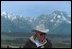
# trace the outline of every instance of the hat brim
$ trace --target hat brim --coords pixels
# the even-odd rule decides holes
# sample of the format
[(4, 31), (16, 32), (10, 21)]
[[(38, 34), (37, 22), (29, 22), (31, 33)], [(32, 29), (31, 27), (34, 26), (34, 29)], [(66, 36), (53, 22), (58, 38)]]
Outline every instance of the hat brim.
[(40, 32), (44, 34), (47, 34), (44, 32), (42, 32), (38, 30), (31, 30), (34, 32)]

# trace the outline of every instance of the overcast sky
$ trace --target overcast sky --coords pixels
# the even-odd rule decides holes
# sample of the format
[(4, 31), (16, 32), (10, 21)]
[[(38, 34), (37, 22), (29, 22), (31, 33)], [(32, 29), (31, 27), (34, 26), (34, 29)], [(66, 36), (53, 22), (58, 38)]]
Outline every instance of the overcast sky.
[(14, 13), (12, 14), (17, 15), (30, 16), (37, 16), (41, 14), (48, 14), (53, 11), (56, 10), (64, 11), (68, 13), (69, 14), (71, 14), (71, 1), (1, 1), (1, 11), (6, 11), (8, 13)]

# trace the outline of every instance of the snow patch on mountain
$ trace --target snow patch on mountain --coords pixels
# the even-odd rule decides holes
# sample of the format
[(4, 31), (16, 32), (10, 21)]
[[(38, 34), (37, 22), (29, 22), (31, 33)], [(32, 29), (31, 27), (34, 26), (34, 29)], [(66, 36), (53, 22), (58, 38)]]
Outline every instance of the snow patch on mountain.
[[(61, 29), (59, 27), (63, 27), (65, 29), (63, 26), (65, 26), (66, 23), (66, 26), (67, 26), (67, 23), (69, 25), (71, 24), (70, 17), (67, 16), (63, 12), (57, 11), (57, 12), (56, 11), (50, 14), (50, 15), (44, 15), (43, 14), (41, 16), (33, 17), (34, 16), (26, 17), (26, 16), (22, 16), (20, 15), (20, 16), (16, 16), (12, 14), (7, 14), (7, 12), (3, 12), (3, 13), (1, 13), (1, 16), (4, 16), (2, 20), (4, 19), (4, 21), (3, 22), (5, 23), (4, 25), (6, 24), (7, 25), (12, 28), (11, 28), (13, 31), (21, 31), (22, 32), (30, 30), (32, 28), (40, 24), (44, 24), (45, 25), (45, 28), (49, 29), (49, 31), (56, 30), (56, 29)], [(7, 28), (6, 26), (5, 27), (4, 26), (1, 26), (5, 28), (6, 27)], [(8, 32), (13, 32), (9, 30)], [(7, 19), (5, 19), (5, 18), (7, 18)], [(9, 19), (8, 21), (7, 19)], [(7, 20), (7, 21), (5, 21), (5, 20)], [(9, 26), (8, 24), (10, 24)], [(4, 17), (6, 17), (4, 18)], [(9, 23), (7, 24), (7, 23)], [(62, 25), (63, 24), (63, 26)], [(11, 27), (11, 26), (13, 26)], [(6, 23), (5, 22), (6, 22)], [(13, 28), (12, 27), (13, 27)], [(14, 27), (15, 27), (15, 28)], [(14, 28), (14, 29), (13, 28)], [(60, 30), (59, 31), (60, 31)]]
[(61, 16), (59, 15), (56, 17), (61, 18)]
[(71, 21), (70, 21), (66, 18), (64, 16), (62, 17), (64, 21), (69, 22), (67, 23), (71, 24)]
[(55, 20), (51, 19), (50, 22), (53, 22)]
[(2, 12), (1, 15), (7, 15), (7, 13), (6, 12)]
[(10, 19), (12, 21), (16, 19), (16, 16), (8, 14), (9, 21)]
[(1, 16), (5, 16), (3, 17), (7, 18), (7, 11), (6, 13), (5, 11), (1, 13)]

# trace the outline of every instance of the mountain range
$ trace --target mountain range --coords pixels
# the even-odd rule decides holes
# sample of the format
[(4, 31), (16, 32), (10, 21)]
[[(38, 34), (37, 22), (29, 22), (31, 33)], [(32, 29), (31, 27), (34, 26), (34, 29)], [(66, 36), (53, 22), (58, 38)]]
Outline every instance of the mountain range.
[(1, 34), (2, 32), (11, 33), (18, 33), (16, 32), (21, 33), (31, 33), (33, 28), (38, 25), (43, 24), (45, 25), (45, 28), (49, 29), (48, 35), (49, 34), (71, 34), (71, 16), (70, 16), (65, 12), (57, 10), (53, 11), (51, 12), (53, 13), (47, 14), (43, 14), (36, 17), (29, 17), (21, 16), (10, 14), (6, 12), (2, 12), (1, 15)]

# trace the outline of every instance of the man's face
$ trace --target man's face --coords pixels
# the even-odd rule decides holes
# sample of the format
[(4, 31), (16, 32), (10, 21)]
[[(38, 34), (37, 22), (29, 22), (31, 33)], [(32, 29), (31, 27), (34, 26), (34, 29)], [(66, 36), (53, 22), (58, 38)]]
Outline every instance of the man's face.
[(45, 38), (45, 34), (44, 34), (41, 32), (37, 31), (36, 34), (37, 38), (41, 41), (43, 41)]

